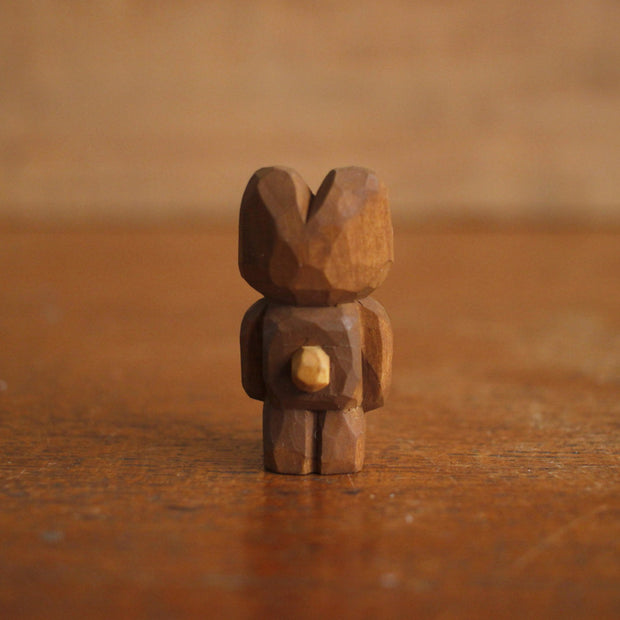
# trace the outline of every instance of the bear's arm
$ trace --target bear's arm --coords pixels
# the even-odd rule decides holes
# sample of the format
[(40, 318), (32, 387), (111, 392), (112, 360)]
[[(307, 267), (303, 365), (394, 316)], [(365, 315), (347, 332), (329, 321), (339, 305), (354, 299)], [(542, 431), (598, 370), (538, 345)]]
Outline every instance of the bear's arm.
[(393, 336), (389, 317), (381, 304), (369, 297), (357, 301), (360, 305), (361, 321), (363, 338), (362, 345), (363, 397), (362, 408), (366, 411), (372, 410), (382, 406), (389, 390), (391, 381), (393, 346)]
[(251, 306), (246, 313), (242, 321), (240, 333), (241, 365), (242, 385), (249, 397), (259, 400), (264, 400), (265, 388), (262, 369), (263, 343), (262, 331), (264, 314), (268, 304), (266, 299), (262, 298)]

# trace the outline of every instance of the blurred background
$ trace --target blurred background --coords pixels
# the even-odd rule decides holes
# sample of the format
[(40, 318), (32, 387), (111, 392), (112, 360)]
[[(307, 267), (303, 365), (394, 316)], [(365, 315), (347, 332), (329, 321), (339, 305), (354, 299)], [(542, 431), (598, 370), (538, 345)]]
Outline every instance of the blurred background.
[(74, 0), (0, 0), (0, 219), (81, 221), (100, 218), (150, 220), (236, 216), (241, 194), (252, 171), (264, 165), (283, 164), (296, 168), (315, 190), (329, 168), (357, 164), (374, 168), (389, 186), (396, 216), (416, 218), (549, 219), (605, 223), (620, 220), (620, 3), (616, 0), (498, 0), (348, 1), (256, 0), (199, 1), (109, 0), (97, 3)]

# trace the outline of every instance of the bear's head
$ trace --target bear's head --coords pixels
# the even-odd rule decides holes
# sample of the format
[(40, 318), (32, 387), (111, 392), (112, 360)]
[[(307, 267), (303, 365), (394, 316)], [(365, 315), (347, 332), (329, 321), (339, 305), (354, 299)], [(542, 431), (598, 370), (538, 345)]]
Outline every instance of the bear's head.
[(296, 171), (282, 167), (260, 168), (251, 178), (243, 195), (240, 212), (239, 237), (239, 268), (244, 279), (254, 288), (267, 297), (282, 303), (300, 306), (334, 306), (367, 296), (383, 282), (393, 261), (393, 235), (386, 188), (372, 171), (358, 167), (334, 169), (326, 176), (315, 196)]

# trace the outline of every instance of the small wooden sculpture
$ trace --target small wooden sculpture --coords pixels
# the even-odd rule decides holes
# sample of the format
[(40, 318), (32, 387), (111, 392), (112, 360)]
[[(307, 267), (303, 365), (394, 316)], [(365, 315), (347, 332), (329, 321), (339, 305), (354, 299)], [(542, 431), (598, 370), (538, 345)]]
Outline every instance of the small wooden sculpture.
[(378, 302), (367, 296), (384, 281), (393, 260), (393, 236), (386, 189), (373, 172), (358, 166), (331, 170), (314, 196), (296, 171), (278, 166), (259, 169), (249, 181), (241, 203), (239, 233), (239, 270), (246, 281), (265, 296), (248, 309), (241, 326), (241, 359), (243, 387), (250, 397), (263, 401), (263, 430), (265, 469), (281, 473), (306, 474), (314, 472), (328, 474), (357, 472), (363, 467), (365, 440), (365, 412), (382, 406), (390, 382), (392, 355), (392, 333), (388, 315)]

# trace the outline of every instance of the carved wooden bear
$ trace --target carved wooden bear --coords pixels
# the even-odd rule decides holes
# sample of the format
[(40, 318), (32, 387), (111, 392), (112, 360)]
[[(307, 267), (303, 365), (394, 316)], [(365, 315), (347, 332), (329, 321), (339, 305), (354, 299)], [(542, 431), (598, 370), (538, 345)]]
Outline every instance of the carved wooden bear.
[(280, 166), (259, 169), (249, 181), (241, 203), (239, 233), (239, 267), (244, 280), (265, 296), (248, 309), (241, 326), (241, 359), (243, 387), (250, 397), (263, 401), (263, 430), (265, 469), (281, 473), (298, 474), (318, 473), (327, 474), (358, 472), (363, 466), (365, 438), (365, 412), (382, 406), (390, 382), (392, 355), (392, 333), (388, 315), (378, 302), (367, 296), (384, 281), (393, 260), (393, 236), (386, 189), (372, 171), (354, 166), (330, 171), (314, 196), (297, 172)]

